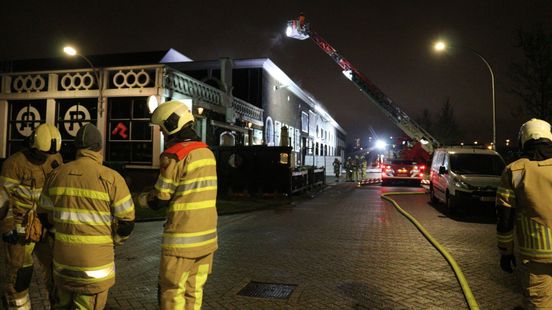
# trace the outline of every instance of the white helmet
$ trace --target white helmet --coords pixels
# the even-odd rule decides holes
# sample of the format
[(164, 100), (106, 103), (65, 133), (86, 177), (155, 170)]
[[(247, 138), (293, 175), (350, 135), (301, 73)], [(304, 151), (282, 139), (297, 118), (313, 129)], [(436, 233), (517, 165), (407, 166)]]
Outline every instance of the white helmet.
[(532, 139), (537, 140), (543, 138), (550, 140), (552, 142), (551, 126), (548, 122), (539, 119), (533, 118), (522, 125), (519, 132), (518, 139), (519, 137), (520, 147), (524, 148), (522, 147), (527, 141)]
[(159, 105), (152, 114), (151, 121), (152, 124), (159, 125), (164, 133), (167, 135), (171, 135), (176, 133), (184, 127), (190, 123), (194, 122), (194, 118), (192, 113), (186, 105), (179, 101), (169, 101)]
[(58, 129), (54, 125), (45, 123), (38, 126), (34, 131), (30, 138), (30, 147), (37, 149), (43, 152), (53, 154), (60, 151), (61, 145), (61, 135)]

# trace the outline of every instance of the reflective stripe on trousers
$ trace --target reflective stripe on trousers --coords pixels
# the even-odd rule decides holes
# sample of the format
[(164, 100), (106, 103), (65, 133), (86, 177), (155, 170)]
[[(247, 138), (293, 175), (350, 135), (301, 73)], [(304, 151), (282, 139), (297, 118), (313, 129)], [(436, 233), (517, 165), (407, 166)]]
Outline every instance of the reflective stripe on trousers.
[(201, 309), (203, 298), (203, 287), (206, 282), (212, 266), (213, 254), (197, 258), (188, 258), (162, 255), (161, 259), (160, 278), (160, 283), (161, 309), (166, 310), (171, 309)]
[(24, 295), (21, 296), (16, 298), (6, 295), (6, 299), (8, 304), (8, 309), (11, 310), (16, 310), (14, 309), (21, 310), (30, 310), (31, 308), (31, 302), (30, 297), (28, 291), (26, 291)]
[(58, 263), (54, 261), (54, 273), (58, 276), (63, 278), (70, 279), (77, 281), (88, 282), (97, 282), (106, 280), (115, 276), (115, 264), (111, 263), (103, 266), (95, 267), (78, 267), (66, 266)]

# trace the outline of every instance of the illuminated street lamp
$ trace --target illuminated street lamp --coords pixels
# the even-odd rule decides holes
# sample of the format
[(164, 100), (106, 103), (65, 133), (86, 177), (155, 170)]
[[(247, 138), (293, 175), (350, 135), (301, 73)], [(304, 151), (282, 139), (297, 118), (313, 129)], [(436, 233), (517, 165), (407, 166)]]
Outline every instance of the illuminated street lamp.
[(495, 95), (495, 83), (494, 74), (492, 69), (488, 61), (479, 53), (473, 49), (468, 47), (453, 45), (455, 46), (448, 45), (442, 41), (438, 41), (433, 46), (436, 52), (444, 52), (448, 48), (455, 48), (460, 49), (467, 50), (473, 53), (479, 57), (485, 64), (489, 71), (491, 76), (491, 83), (492, 105), (492, 148), (494, 149), (496, 145), (496, 118)]
[(102, 81), (100, 77), (100, 70), (94, 66), (92, 62), (85, 56), (79, 53), (78, 52), (74, 47), (70, 46), (66, 46), (63, 48), (63, 52), (69, 56), (73, 57), (74, 56), (78, 56), (85, 60), (90, 67), (92, 69), (97, 82), (98, 87), (99, 101), (99, 111), (100, 117), (102, 116), (104, 111), (103, 96), (103, 88)]

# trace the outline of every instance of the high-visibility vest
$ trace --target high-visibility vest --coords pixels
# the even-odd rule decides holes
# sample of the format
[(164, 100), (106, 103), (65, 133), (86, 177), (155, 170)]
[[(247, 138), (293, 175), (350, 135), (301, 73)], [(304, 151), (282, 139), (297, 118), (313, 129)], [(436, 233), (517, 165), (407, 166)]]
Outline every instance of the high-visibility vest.
[(175, 145), (165, 151), (161, 156), (160, 174), (155, 185), (154, 194), (161, 200), (170, 200), (167, 221), (164, 226), (162, 249), (163, 254), (182, 257), (200, 257), (213, 252), (218, 248), (217, 237), (217, 214), (216, 209), (217, 183), (216, 162), (213, 154), (203, 142), (182, 142)]
[(520, 253), (524, 256), (539, 259), (552, 259), (552, 230), (548, 227), (533, 220), (531, 218), (520, 212), (516, 217), (516, 230)]

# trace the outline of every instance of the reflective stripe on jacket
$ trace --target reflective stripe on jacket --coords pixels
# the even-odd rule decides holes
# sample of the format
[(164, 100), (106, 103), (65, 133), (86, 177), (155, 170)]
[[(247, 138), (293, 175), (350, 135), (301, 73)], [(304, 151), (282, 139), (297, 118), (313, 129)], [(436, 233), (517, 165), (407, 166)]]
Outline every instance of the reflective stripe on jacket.
[[(217, 218), (216, 205), (217, 185), (216, 162), (213, 154), (204, 144), (197, 142), (184, 142), (167, 150), (161, 156), (161, 166), (160, 173), (153, 193), (161, 200), (170, 200), (168, 213), (163, 236), (162, 247), (162, 254), (183, 257), (199, 257), (214, 252), (217, 248)], [(191, 150), (183, 155), (179, 150), (190, 148)]]
[(77, 159), (55, 170), (47, 181), (39, 201), (39, 210), (48, 213), (48, 221), (54, 225), (55, 231), (54, 256), (54, 275), (62, 287), (69, 291), (87, 294), (93, 294), (106, 290), (114, 284), (115, 278), (113, 232), (112, 227), (115, 221), (134, 221), (134, 205), (128, 188), (122, 176), (115, 171), (102, 165), (102, 157), (100, 153), (89, 150), (78, 150)]
[[(508, 165), (503, 173), (500, 186), (497, 191), (497, 205), (508, 208), (515, 208), (515, 239), (518, 244), (522, 258), (526, 258), (538, 262), (548, 263), (552, 262), (552, 203), (552, 159), (540, 161), (533, 161), (523, 158)], [(504, 255), (513, 252), (514, 242), (514, 226), (513, 228), (498, 234), (498, 245), (502, 250)]]

